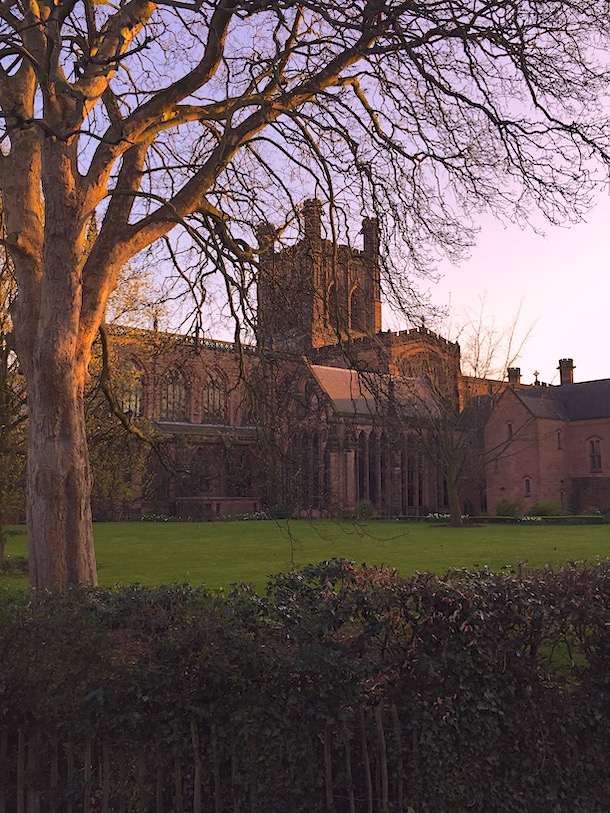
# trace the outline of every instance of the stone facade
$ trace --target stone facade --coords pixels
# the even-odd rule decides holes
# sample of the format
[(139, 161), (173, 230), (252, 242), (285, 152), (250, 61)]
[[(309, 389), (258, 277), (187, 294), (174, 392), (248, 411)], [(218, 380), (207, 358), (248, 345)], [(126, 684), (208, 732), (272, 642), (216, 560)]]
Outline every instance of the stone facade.
[(525, 387), (517, 380), (503, 392), (486, 427), (485, 443), (489, 458), (486, 473), (487, 498), (491, 510), (499, 501), (506, 500), (518, 503), (525, 514), (538, 501), (552, 501), (575, 513), (594, 507), (604, 509), (610, 508), (610, 474), (607, 457), (610, 446), (610, 379), (574, 383), (572, 359), (562, 359), (559, 364), (561, 384), (557, 386), (534, 385)]
[(353, 516), (364, 500), (380, 515), (417, 515), (449, 511), (448, 472), (459, 470), (459, 495), (464, 513), (492, 512), (500, 500), (518, 502), (525, 512), (536, 502), (549, 499), (577, 512), (589, 506), (610, 507), (610, 473), (603, 467), (610, 442), (610, 381), (574, 383), (572, 360), (560, 361), (561, 386), (523, 386), (518, 367), (508, 370), (508, 382), (464, 377), (460, 371), (460, 347), (422, 327), (393, 333), (381, 331), (378, 227), (372, 218), (362, 221), (363, 249), (334, 244), (322, 237), (321, 208), (315, 200), (304, 204), (302, 238), (293, 246), (276, 250), (274, 229), (268, 224), (259, 228), (258, 346), (238, 346), (227, 342), (117, 327), (111, 332), (115, 369), (121, 371), (119, 397), (123, 410), (148, 426), (156, 439), (145, 471), (134, 477), (133, 501), (125, 507), (125, 516), (147, 511), (200, 519), (249, 514), (263, 509), (300, 516)]
[[(412, 383), (398, 396), (393, 375), (347, 367), (340, 349), (334, 366), (328, 357), (322, 365), (307, 356), (274, 355), (211, 340), (197, 343), (184, 337), (130, 329), (113, 330), (114, 367), (130, 371), (123, 391), (118, 393), (123, 410), (152, 428), (162, 455), (151, 454), (148, 481), (154, 484), (136, 498), (130, 512), (147, 511), (200, 519), (248, 513), (275, 506), (291, 506), (294, 516), (353, 516), (361, 499), (371, 502), (378, 514), (416, 514), (446, 510), (441, 476), (421, 443), (421, 431), (395, 412), (414, 392)], [(401, 336), (384, 334), (382, 341), (395, 340), (403, 352), (410, 341), (422, 355), (422, 343), (436, 346), (437, 337), (427, 332), (411, 331)]]
[(276, 253), (273, 228), (267, 224), (259, 228), (259, 253), (261, 269), (258, 291), (258, 338), (261, 345), (269, 350), (306, 353), (313, 348), (334, 345), (351, 337), (376, 335), (381, 329), (380, 273), (378, 251), (379, 247), (377, 222), (369, 217), (361, 224), (365, 243), (360, 251), (322, 238), (321, 205), (316, 200), (305, 201), (303, 209), (303, 237), (295, 244)]
[(254, 485), (257, 475), (252, 449), (257, 434), (251, 419), (247, 388), (242, 381), (241, 368), (244, 357), (248, 366), (248, 347), (241, 357), (230, 343), (209, 341), (195, 342), (188, 337), (171, 335), (155, 332), (114, 329), (113, 346), (116, 366), (131, 370), (124, 392), (118, 393), (123, 409), (145, 422), (156, 439), (154, 451), (151, 455), (146, 488), (137, 498), (138, 508), (200, 519), (238, 513), (250, 513), (259, 509), (259, 496)]
[(413, 402), (423, 403), (432, 396), (421, 382), (434, 381), (457, 406), (460, 395), (459, 347), (423, 328), (391, 333), (381, 331), (377, 225), (373, 219), (363, 221), (364, 249), (337, 246), (322, 238), (320, 205), (311, 200), (304, 205), (304, 231), (298, 244), (276, 252), (270, 226), (260, 228), (259, 347), (239, 347), (225, 342), (122, 328), (111, 331), (115, 368), (128, 372), (121, 399), (123, 409), (146, 423), (155, 431), (162, 454), (151, 455), (145, 488), (137, 489), (129, 512), (151, 511), (200, 519), (248, 513), (262, 509), (289, 510), (296, 516), (340, 516), (356, 514), (359, 501), (369, 501), (379, 515), (420, 514), (447, 509), (446, 494), (437, 461), (430, 454), (424, 413), (415, 414)]

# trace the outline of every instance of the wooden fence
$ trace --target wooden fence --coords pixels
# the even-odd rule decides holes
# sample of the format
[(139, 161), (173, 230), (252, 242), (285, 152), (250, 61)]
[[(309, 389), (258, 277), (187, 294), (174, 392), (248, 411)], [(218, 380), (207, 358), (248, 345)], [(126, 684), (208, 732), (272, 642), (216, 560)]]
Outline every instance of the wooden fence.
[(256, 771), (256, 756), (240, 742), (222, 742), (216, 729), (192, 719), (181, 728), (147, 742), (109, 742), (94, 736), (67, 740), (59, 734), (36, 727), (0, 732), (0, 813), (188, 813), (267, 813), (271, 810), (298, 813), (323, 810), (334, 813), (406, 813), (409, 809), (405, 795), (407, 773), (415, 769), (417, 746), (413, 737), (408, 754), (403, 744), (404, 735), (395, 706), (388, 709), (379, 704), (373, 709), (361, 710), (339, 723), (328, 721), (298, 746), (300, 755), (309, 755), (304, 764), (291, 764), (289, 743), (278, 742), (274, 760), (265, 759)]

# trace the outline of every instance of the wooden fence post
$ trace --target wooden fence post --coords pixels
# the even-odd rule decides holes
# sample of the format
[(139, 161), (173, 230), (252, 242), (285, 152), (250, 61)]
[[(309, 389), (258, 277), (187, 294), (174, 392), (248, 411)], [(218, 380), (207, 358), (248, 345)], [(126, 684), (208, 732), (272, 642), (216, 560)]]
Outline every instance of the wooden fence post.
[(91, 737), (87, 737), (84, 750), (84, 761), (83, 772), (84, 788), (83, 809), (83, 813), (91, 813), (92, 781), (93, 775), (92, 771), (93, 749)]
[(326, 802), (327, 810), (331, 813), (334, 806), (333, 786), (332, 767), (332, 740), (330, 723), (326, 721), (324, 732), (324, 755), (325, 777)]
[(366, 730), (366, 720), (362, 706), (359, 711), (361, 734), (363, 769), (366, 787), (367, 803), (367, 813), (373, 813), (373, 791), (370, 767), (370, 762)]
[(8, 732), (3, 729), (0, 733), (0, 813), (6, 813), (6, 789), (8, 782)]
[(379, 751), (381, 796), (382, 807), (381, 808), (381, 813), (387, 813), (389, 805), (389, 788), (388, 773), (387, 750), (383, 720), (383, 700), (380, 700), (375, 707), (375, 718), (377, 733)]
[(194, 785), (193, 796), (193, 813), (201, 813), (202, 809), (202, 799), (201, 795), (202, 785), (202, 765), (200, 749), (199, 732), (196, 720), (191, 719), (190, 726), (194, 760), (194, 774), (193, 781)]
[(102, 795), (102, 808), (101, 813), (109, 813), (110, 799), (110, 776), (111, 768), (110, 753), (108, 744), (104, 741), (102, 744), (102, 779), (101, 783)]
[(16, 809), (17, 813), (25, 813), (25, 781), (26, 763), (25, 732), (23, 729), (19, 729), (18, 734), (17, 767), (17, 790)]
[(349, 737), (349, 732), (346, 721), (344, 720), (342, 725), (344, 744), (347, 786), (348, 799), (349, 803), (349, 813), (356, 813), (353, 780), (352, 764), (351, 749)]
[(397, 813), (404, 813), (404, 779), (405, 775), (403, 747), (400, 721), (396, 704), (392, 703), (391, 709), (394, 731), (394, 735), (396, 742), (395, 748), (399, 758), (398, 762), (397, 777)]

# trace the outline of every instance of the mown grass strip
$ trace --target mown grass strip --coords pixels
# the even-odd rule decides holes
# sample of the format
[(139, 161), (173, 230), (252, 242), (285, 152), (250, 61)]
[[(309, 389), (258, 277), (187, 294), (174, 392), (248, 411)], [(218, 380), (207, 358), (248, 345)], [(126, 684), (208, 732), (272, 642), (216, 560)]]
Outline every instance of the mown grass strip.
[[(376, 521), (362, 524), (333, 521), (311, 522), (301, 520), (204, 523), (100, 523), (95, 526), (99, 581), (103, 585), (138, 583), (149, 585), (173, 583), (207, 584), (211, 588), (228, 588), (235, 582), (250, 582), (263, 591), (268, 576), (302, 565), (336, 557), (353, 558), (357, 563), (380, 564), (395, 567), (406, 577), (414, 571), (428, 571), (441, 574), (452, 568), (516, 568), (519, 562), (532, 566), (561, 566), (570, 561), (595, 561), (597, 557), (610, 557), (610, 526), (507, 526), (485, 525), (456, 529), (445, 526)], [(26, 535), (10, 535), (6, 555), (12, 557), (27, 553)], [(0, 576), (0, 583), (16, 588), (26, 587), (26, 579)]]

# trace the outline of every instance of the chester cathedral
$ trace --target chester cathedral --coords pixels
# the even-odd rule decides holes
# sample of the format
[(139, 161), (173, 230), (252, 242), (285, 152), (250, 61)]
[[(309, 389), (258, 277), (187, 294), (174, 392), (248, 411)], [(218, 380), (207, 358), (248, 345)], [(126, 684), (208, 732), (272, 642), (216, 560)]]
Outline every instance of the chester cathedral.
[[(378, 223), (368, 217), (362, 224), (363, 245), (359, 250), (323, 239), (321, 205), (313, 199), (303, 205), (300, 241), (277, 251), (272, 228), (259, 227), (258, 346), (244, 346), (211, 339), (118, 327), (111, 329), (112, 367), (119, 410), (152, 437), (151, 446), (133, 446), (122, 435), (113, 457), (104, 446), (100, 457), (114, 473), (105, 482), (103, 465), (96, 474), (92, 508), (97, 519), (136, 517), (148, 512), (187, 519), (216, 519), (264, 513), (297, 517), (352, 517), (365, 508), (379, 516), (416, 516), (448, 512), (451, 495), (463, 514), (480, 514), (507, 500), (523, 514), (538, 501), (550, 501), (574, 513), (592, 508), (610, 511), (610, 479), (607, 462), (610, 443), (610, 379), (576, 383), (573, 359), (559, 359), (560, 384), (522, 383), (520, 368), (508, 369), (506, 382), (468, 378), (460, 373), (460, 347), (422, 327), (391, 333), (382, 331)], [(116, 481), (116, 469), (123, 471), (123, 481)]]
[[(145, 471), (135, 475), (131, 503), (122, 507), (121, 517), (149, 511), (191, 519), (213, 519), (281, 508), (296, 517), (354, 516), (359, 505), (366, 504), (380, 516), (435, 513), (447, 509), (446, 486), (431, 445), (427, 418), (438, 405), (430, 388), (432, 380), (458, 408), (461, 390), (459, 346), (421, 327), (394, 333), (381, 331), (381, 301), (377, 221), (369, 218), (362, 223), (363, 245), (360, 251), (322, 238), (321, 204), (314, 200), (304, 203), (301, 240), (276, 252), (271, 229), (259, 228), (258, 347), (237, 345), (223, 341), (119, 327), (111, 329), (114, 364), (123, 373), (117, 389), (123, 411), (151, 427), (163, 454), (151, 454)], [(104, 505), (94, 503), (94, 510), (103, 518)]]

